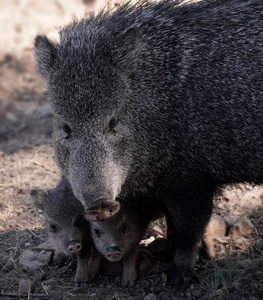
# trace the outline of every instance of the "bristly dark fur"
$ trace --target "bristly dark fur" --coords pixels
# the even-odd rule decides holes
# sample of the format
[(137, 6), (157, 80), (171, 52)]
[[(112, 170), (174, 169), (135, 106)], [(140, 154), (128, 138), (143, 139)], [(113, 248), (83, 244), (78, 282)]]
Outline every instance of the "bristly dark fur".
[(36, 38), (35, 51), (39, 71), (48, 84), (50, 100), (54, 114), (54, 148), (58, 164), (71, 183), (74, 193), (86, 209), (100, 197), (111, 202), (117, 197), (137, 198), (150, 196), (153, 202), (163, 202), (172, 237), (176, 242), (174, 261), (176, 268), (172, 268), (171, 283), (175, 284), (194, 266), (196, 245), (210, 216), (213, 192), (222, 184), (246, 181), (263, 183), (263, 145), (263, 2), (259, 0), (205, 0), (196, 2), (186, 1), (164, 1), (154, 3), (143, 1), (134, 6), (126, 4), (115, 12), (106, 12), (71, 24), (60, 32), (60, 44), (54, 44), (41, 35)]

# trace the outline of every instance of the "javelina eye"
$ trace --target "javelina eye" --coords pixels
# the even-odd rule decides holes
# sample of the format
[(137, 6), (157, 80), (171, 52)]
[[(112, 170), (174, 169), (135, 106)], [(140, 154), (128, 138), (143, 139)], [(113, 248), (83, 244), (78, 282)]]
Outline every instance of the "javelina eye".
[(65, 134), (64, 138), (66, 139), (70, 138), (71, 134), (71, 127), (70, 129), (69, 125), (65, 124), (63, 124), (62, 129), (63, 130)]
[(49, 230), (54, 233), (56, 233), (59, 229), (57, 225), (55, 224), (50, 224), (49, 226)]
[(94, 229), (94, 232), (95, 236), (100, 237), (100, 231), (98, 229)]
[(123, 224), (121, 228), (121, 230), (123, 233), (127, 233), (128, 231), (128, 225), (127, 224)]
[(100, 231), (98, 229), (94, 229), (94, 232), (95, 236), (100, 237)]
[(118, 123), (118, 120), (113, 118), (112, 118), (109, 123), (109, 131), (112, 133), (116, 133), (117, 131), (116, 127)]

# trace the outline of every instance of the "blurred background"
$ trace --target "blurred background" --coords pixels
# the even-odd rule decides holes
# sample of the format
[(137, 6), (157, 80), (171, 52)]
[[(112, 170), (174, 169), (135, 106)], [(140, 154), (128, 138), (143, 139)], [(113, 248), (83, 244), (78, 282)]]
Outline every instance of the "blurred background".
[(44, 83), (36, 71), (35, 61), (33, 53), (33, 47), (35, 36), (40, 33), (45, 35), (54, 40), (58, 39), (58, 29), (67, 24), (73, 19), (79, 19), (93, 12), (97, 12), (106, 5), (118, 6), (118, 1), (102, 0), (47, 0), (43, 1), (35, 0), (0, 0), (0, 122), (0, 233), (13, 229), (23, 229), (29, 225), (33, 228), (39, 226), (35, 219), (30, 214), (30, 208), (34, 211), (29, 194), (30, 189), (37, 187), (45, 189), (54, 187), (60, 176), (53, 159), (53, 154), (50, 145), (51, 140), (52, 124), (51, 112), (47, 102)]

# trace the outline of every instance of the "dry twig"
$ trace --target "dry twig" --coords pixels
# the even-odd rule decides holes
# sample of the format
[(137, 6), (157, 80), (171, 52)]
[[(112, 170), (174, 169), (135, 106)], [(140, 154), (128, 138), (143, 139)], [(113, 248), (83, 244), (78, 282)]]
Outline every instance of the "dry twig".
[(57, 174), (57, 172), (53, 170), (48, 168), (44, 165), (36, 161), (33, 162), (34, 165), (42, 167), (47, 171)]
[(22, 294), (18, 294), (4, 293), (0, 293), (0, 297), (4, 297), (17, 298), (29, 298), (27, 297), (36, 298), (49, 298), (50, 296), (51, 295), (41, 294), (30, 294), (26, 293)]

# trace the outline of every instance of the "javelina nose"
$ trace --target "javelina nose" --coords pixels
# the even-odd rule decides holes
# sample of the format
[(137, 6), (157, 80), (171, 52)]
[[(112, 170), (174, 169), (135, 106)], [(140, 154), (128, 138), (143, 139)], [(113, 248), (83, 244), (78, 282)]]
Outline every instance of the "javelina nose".
[(120, 209), (120, 203), (117, 201), (109, 201), (104, 198), (97, 200), (85, 213), (85, 218), (90, 221), (94, 222), (103, 221), (116, 214)]
[(72, 241), (68, 246), (68, 250), (70, 254), (77, 254), (81, 251), (82, 247), (83, 246), (79, 243), (75, 241)]
[(121, 259), (121, 252), (119, 248), (120, 247), (114, 246), (113, 247), (109, 247), (107, 250), (107, 254), (106, 257), (109, 261), (113, 262), (117, 261)]

